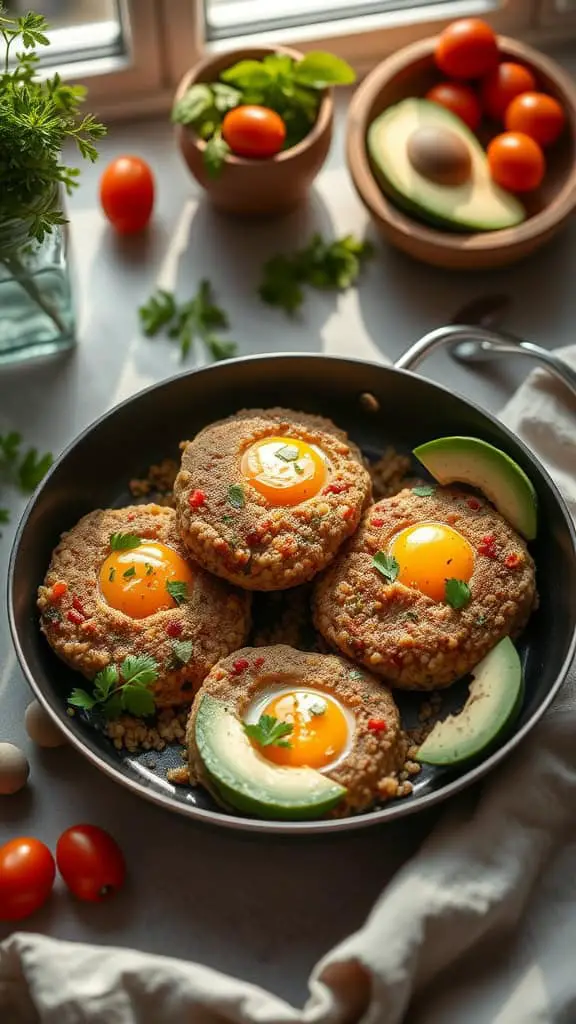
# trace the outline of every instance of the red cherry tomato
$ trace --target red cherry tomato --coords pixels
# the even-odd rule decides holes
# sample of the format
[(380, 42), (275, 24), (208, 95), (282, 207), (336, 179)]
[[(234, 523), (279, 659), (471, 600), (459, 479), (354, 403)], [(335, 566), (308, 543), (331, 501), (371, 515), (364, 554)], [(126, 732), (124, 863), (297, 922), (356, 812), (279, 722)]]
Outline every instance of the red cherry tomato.
[(125, 860), (121, 851), (114, 839), (104, 830), (94, 825), (80, 824), (67, 829), (59, 838), (56, 849), (56, 860), (59, 872), (70, 891), (79, 899), (85, 901), (101, 902), (114, 893), (124, 883), (126, 872)]
[(541, 146), (545, 147), (554, 143), (560, 135), (565, 125), (566, 118), (563, 108), (557, 100), (547, 94), (535, 92), (527, 92), (515, 98), (506, 110), (505, 119), (506, 128), (510, 131), (521, 132), (529, 136)]
[(154, 202), (154, 177), (148, 164), (138, 157), (126, 155), (116, 159), (105, 168), (100, 180), (100, 200), (105, 215), (119, 233), (126, 234), (138, 232), (146, 226), (150, 218)]
[(36, 838), (20, 837), (10, 840), (0, 848), (0, 921), (16, 921), (28, 917), (43, 905), (51, 893), (55, 876), (55, 864), (50, 850)]
[(472, 88), (466, 84), (454, 82), (442, 82), (431, 88), (425, 98), (446, 108), (459, 117), (473, 132), (477, 129), (481, 119), (481, 108), (476, 95)]
[(286, 135), (286, 126), (281, 117), (274, 111), (265, 107), (254, 105), (246, 105), (234, 108), (226, 114), (222, 124), (222, 135), (234, 154), (247, 158), (269, 158), (281, 151)]
[(487, 23), (477, 18), (466, 18), (454, 22), (445, 28), (439, 37), (434, 56), (437, 65), (444, 74), (459, 79), (472, 79), (482, 77), (492, 70), (498, 64), (498, 46), (495, 34)]
[(503, 62), (488, 75), (482, 83), (481, 96), (484, 109), (488, 116), (494, 119), (503, 119), (507, 108), (514, 98), (524, 92), (535, 90), (536, 81), (532, 72), (523, 65), (511, 62)]
[(506, 132), (493, 139), (488, 146), (487, 155), (491, 175), (494, 181), (503, 188), (513, 192), (524, 192), (531, 191), (539, 186), (545, 174), (545, 159), (541, 147), (528, 136), (519, 132)]

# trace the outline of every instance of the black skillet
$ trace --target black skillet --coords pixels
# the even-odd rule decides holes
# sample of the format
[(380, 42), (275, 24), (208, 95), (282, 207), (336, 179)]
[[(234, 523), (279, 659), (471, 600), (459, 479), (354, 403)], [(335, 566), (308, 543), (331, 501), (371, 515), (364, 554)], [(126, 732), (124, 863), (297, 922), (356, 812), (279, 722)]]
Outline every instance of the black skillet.
[[(324, 833), (355, 829), (405, 816), (435, 804), (482, 777), (514, 749), (542, 715), (564, 679), (576, 647), (576, 539), (569, 513), (554, 483), (532, 453), (506, 427), (468, 401), (405, 369), (422, 358), (426, 347), (419, 342), (400, 360), (401, 369), (356, 360), (314, 355), (282, 354), (243, 358), (181, 375), (145, 390), (112, 410), (83, 432), (59, 458), (32, 499), (17, 532), (9, 570), (9, 611), (11, 630), (20, 663), (36, 695), (74, 745), (99, 768), (137, 794), (194, 819), (251, 832), (276, 833)], [(304, 822), (261, 821), (222, 812), (204, 790), (173, 786), (165, 780), (165, 768), (181, 763), (176, 749), (157, 755), (132, 756), (117, 752), (104, 736), (77, 717), (72, 719), (66, 715), (65, 696), (79, 680), (53, 654), (39, 631), (35, 594), (60, 534), (91, 509), (129, 504), (127, 480), (140, 475), (154, 460), (177, 455), (179, 440), (192, 437), (201, 427), (242, 407), (268, 407), (276, 405), (323, 414), (348, 431), (368, 456), (378, 456), (388, 444), (408, 453), (414, 446), (442, 435), (473, 435), (499, 446), (522, 466), (533, 482), (539, 498), (539, 535), (532, 548), (537, 567), (540, 604), (519, 644), (525, 672), (525, 700), (514, 728), (487, 757), (461, 770), (427, 768), (416, 780), (413, 795), (363, 815), (345, 819)], [(408, 694), (399, 700), (404, 723), (413, 724), (419, 700)], [(450, 700), (462, 700), (465, 687), (463, 683), (450, 691)]]

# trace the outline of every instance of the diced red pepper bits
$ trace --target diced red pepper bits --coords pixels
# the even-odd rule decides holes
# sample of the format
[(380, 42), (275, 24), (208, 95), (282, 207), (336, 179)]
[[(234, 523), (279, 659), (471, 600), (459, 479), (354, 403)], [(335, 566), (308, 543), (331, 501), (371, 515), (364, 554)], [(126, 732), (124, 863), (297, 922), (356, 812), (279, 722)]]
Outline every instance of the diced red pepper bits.
[(71, 622), (76, 625), (80, 625), (85, 622), (85, 617), (75, 610), (73, 609), (67, 613), (67, 619)]
[(490, 534), (483, 537), (478, 547), (478, 550), (480, 554), (490, 558), (496, 558), (497, 556), (496, 539), (494, 535)]
[(66, 593), (68, 588), (66, 583), (62, 581), (63, 582), (58, 582), (53, 585), (50, 590), (50, 601), (58, 601)]
[(87, 617), (86, 612), (82, 603), (78, 596), (74, 595), (72, 603), (75, 610), (81, 615), (85, 618)]
[(192, 508), (199, 508), (203, 506), (206, 501), (206, 496), (205, 492), (199, 489), (195, 489), (197, 490), (192, 491), (188, 499), (189, 506)]
[(382, 719), (370, 719), (368, 722), (368, 729), (374, 733), (378, 733), (383, 732), (387, 730), (387, 723)]
[(384, 519), (380, 518), (376, 518), (371, 521), (371, 524), (373, 527), (380, 528), (384, 526)]
[(127, 519), (130, 523), (131, 522), (135, 519), (135, 515), (134, 513), (130, 513), (129, 515), (128, 513)]
[(254, 664), (254, 668), (258, 670), (259, 669), (264, 665), (265, 661), (264, 657), (259, 657), (255, 660)]
[(233, 663), (232, 670), (233, 675), (239, 675), (243, 673), (246, 669), (250, 668), (248, 660), (244, 659), (239, 659)]
[(467, 505), (471, 510), (476, 511), (481, 508), (481, 502), (476, 498), (472, 497), (467, 500)]
[(167, 624), (166, 628), (166, 632), (169, 637), (174, 638), (179, 637), (182, 633), (183, 628), (181, 623), (177, 621), (172, 621)]
[(335, 482), (329, 484), (323, 489), (322, 494), (333, 494), (337, 495), (343, 493), (349, 489), (349, 485), (345, 483), (339, 483)]
[(505, 561), (505, 565), (509, 568), (513, 569), (518, 567), (521, 563), (522, 560), (520, 555), (516, 552), (512, 552), (506, 556)]
[(353, 517), (354, 513), (354, 508), (348, 506), (343, 509), (342, 517), (345, 521), (349, 521)]

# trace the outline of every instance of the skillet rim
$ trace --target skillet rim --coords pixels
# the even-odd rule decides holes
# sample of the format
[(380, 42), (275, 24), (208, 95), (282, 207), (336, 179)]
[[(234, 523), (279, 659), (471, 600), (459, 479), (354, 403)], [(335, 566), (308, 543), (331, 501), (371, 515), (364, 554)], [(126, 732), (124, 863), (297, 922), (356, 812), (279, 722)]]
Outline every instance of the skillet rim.
[[(70, 725), (70, 719), (56, 701), (53, 706), (29, 667), (21, 645), (14, 607), (14, 584), (16, 563), (28, 519), (53, 475), (77, 445), (106, 420), (144, 396), (171, 386), (182, 379), (216, 373), (232, 364), (284, 360), (321, 360), (341, 364), (359, 364), (375, 370), (419, 378), (420, 374), (385, 363), (356, 357), (289, 351), (246, 355), (178, 373), (144, 388), (113, 406), (85, 427), (62, 451), (28, 502), (17, 528), (10, 555), (7, 582), (7, 604), (10, 633), (20, 667), (35, 696), (72, 745), (98, 769), (130, 791), (165, 809), (206, 824), (256, 834), (314, 835), (349, 831), (381, 825), (430, 808), (461, 792), (485, 776), (511, 753), (538, 723), (565, 681), (570, 666), (576, 654), (576, 629), (570, 641), (567, 654), (549, 691), (529, 719), (486, 759), (440, 788), (418, 797), (416, 801), (400, 800), (368, 814), (338, 819), (324, 819), (308, 821), (280, 821), (241, 817), (218, 810), (207, 810), (184, 802), (151, 787), (135, 773), (133, 777), (91, 750)], [(493, 414), (466, 397), (428, 378), (423, 378), (443, 398), (446, 394), (455, 397), (483, 416), (520, 448), (529, 462), (535, 466), (564, 520), (572, 546), (572, 555), (576, 559), (576, 527), (563, 496), (544, 466), (523, 440)]]

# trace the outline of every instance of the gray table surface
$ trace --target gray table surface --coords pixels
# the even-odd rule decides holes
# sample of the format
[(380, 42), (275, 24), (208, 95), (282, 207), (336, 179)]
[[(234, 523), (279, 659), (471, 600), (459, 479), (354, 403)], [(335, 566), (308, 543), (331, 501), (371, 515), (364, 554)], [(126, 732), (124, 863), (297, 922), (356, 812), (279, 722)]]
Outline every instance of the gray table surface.
[[(255, 294), (262, 260), (277, 251), (298, 246), (315, 228), (332, 234), (373, 232), (343, 167), (341, 118), (329, 159), (314, 188), (309, 205), (279, 222), (246, 226), (213, 213), (188, 175), (172, 142), (170, 127), (163, 121), (114, 126), (103, 146), (99, 165), (84, 170), (81, 186), (70, 204), (78, 302), (78, 347), (67, 359), (0, 371), (0, 429), (20, 429), (28, 441), (56, 453), (99, 414), (144, 386), (180, 371), (177, 349), (164, 340), (144, 340), (138, 329), (136, 309), (156, 284), (176, 288), (182, 298), (189, 297), (201, 276), (209, 276), (228, 311), (241, 353), (296, 350), (395, 359), (417, 337), (448, 319), (463, 302), (484, 293), (506, 291), (514, 298), (510, 327), (549, 349), (573, 342), (576, 266), (576, 227), (574, 223), (544, 251), (515, 269), (472, 276), (417, 266), (377, 240), (378, 253), (357, 289), (339, 297), (310, 295), (301, 318), (290, 323), (282, 313), (263, 306)], [(305, 997), (307, 976), (316, 959), (360, 924), (393, 872), (414, 852), (435, 819), (432, 814), (348, 836), (314, 840), (249, 838), (205, 828), (171, 815), (121, 789), (70, 748), (39, 752), (26, 738), (22, 712), (31, 696), (11, 648), (3, 592), (0, 616), (0, 737), (23, 745), (32, 763), (31, 781), (24, 793), (0, 801), (0, 841), (19, 834), (34, 834), (53, 846), (62, 829), (85, 819), (109, 828), (121, 843), (130, 865), (130, 884), (113, 902), (96, 906), (75, 903), (58, 887), (50, 904), (22, 927), (63, 938), (126, 946), (195, 960), (263, 985), (300, 1005)], [(98, 174), (110, 157), (134, 151), (150, 161), (158, 178), (158, 194), (153, 226), (146, 237), (119, 241), (100, 216), (96, 199)], [(423, 365), (423, 372), (494, 411), (502, 406), (528, 369), (522, 361), (507, 361), (475, 375), (440, 353)], [(13, 499), (14, 522), (0, 541), (0, 578), (5, 578), (14, 525), (24, 503)], [(0, 925), (0, 941), (9, 928)]]

